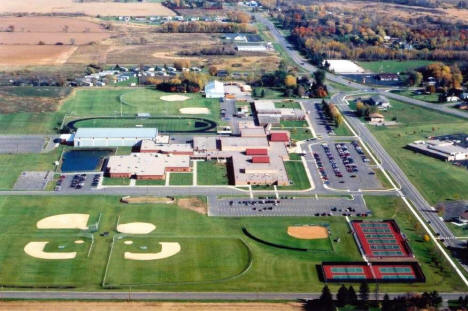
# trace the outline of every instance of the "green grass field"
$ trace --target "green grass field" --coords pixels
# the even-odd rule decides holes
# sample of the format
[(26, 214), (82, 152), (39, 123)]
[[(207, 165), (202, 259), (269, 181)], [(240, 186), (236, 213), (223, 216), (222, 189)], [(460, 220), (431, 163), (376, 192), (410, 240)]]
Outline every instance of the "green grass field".
[(62, 147), (48, 153), (34, 154), (0, 154), (0, 189), (7, 190), (12, 188), (22, 171), (37, 171), (54, 170), (54, 161), (59, 160), (62, 149)]
[(166, 182), (165, 180), (144, 180), (138, 179), (140, 180), (136, 180), (136, 185), (139, 186), (164, 186)]
[(285, 161), (284, 163), (289, 180), (293, 183), (289, 186), (279, 186), (278, 189), (283, 190), (289, 189), (290, 190), (297, 190), (306, 189), (310, 188), (310, 183), (308, 178), (302, 161)]
[[(67, 97), (55, 112), (19, 112), (8, 114), (0, 114), (0, 133), (12, 134), (37, 133), (55, 133), (60, 127), (65, 116), (68, 121), (81, 117), (104, 116), (134, 116), (138, 113), (149, 113), (155, 116), (179, 115), (179, 108), (201, 107), (210, 109), (210, 114), (202, 115), (191, 115), (197, 117), (206, 118), (216, 122), (220, 122), (219, 109), (219, 104), (217, 100), (203, 98), (200, 93), (183, 94), (191, 99), (183, 101), (168, 102), (159, 98), (165, 95), (176, 95), (172, 93), (166, 93), (147, 88), (136, 88), (113, 87), (109, 88), (89, 89), (78, 89)], [(27, 87), (11, 90), (23, 96), (52, 96), (67, 95), (70, 91), (58, 90), (51, 88), (47, 92)], [(114, 120), (103, 120), (83, 122), (82, 126), (134, 126), (148, 121), (137, 119), (131, 121), (127, 120), (120, 121)], [(196, 127), (195, 122), (191, 125), (185, 122), (179, 127)], [(165, 122), (161, 121), (157, 125), (163, 127)]]
[(426, 66), (434, 61), (422, 60), (410, 60), (406, 61), (390, 60), (383, 60), (381, 61), (362, 62), (357, 62), (357, 64), (367, 70), (372, 72), (377, 73), (383, 72), (388, 73), (407, 72), (415, 69), (421, 67)]
[(198, 177), (197, 184), (200, 185), (228, 185), (229, 183), (227, 169), (226, 165), (222, 163), (218, 163), (215, 161), (201, 161), (197, 163), (197, 179)]
[(390, 127), (370, 127), (372, 132), (406, 174), (413, 183), (431, 204), (446, 200), (453, 200), (468, 199), (468, 170), (454, 166), (449, 163), (405, 149), (406, 145), (416, 140), (428, 139), (426, 137), (454, 133), (468, 133), (468, 124), (465, 120), (430, 110), (391, 100), (392, 108), (388, 111), (383, 113), (386, 119), (396, 118), (398, 125)]
[(391, 92), (397, 94), (404, 96), (423, 101), (431, 103), (439, 104), (439, 94), (435, 93), (431, 94), (424, 94), (418, 95), (413, 92), (414, 91), (408, 90), (402, 90), (404, 91), (399, 90), (395, 90)]
[(191, 173), (171, 173), (170, 176), (170, 185), (192, 185), (193, 183), (193, 174)]
[(103, 185), (108, 186), (128, 186), (130, 183), (130, 179), (128, 178), (116, 178), (104, 177), (102, 183)]
[(284, 102), (275, 102), (275, 107), (277, 108), (281, 108), (298, 109), (302, 109), (300, 104), (298, 102), (290, 101), (286, 101), (288, 102), (282, 101)]
[[(259, 291), (310, 292), (318, 291), (324, 286), (318, 279), (316, 265), (325, 260), (361, 261), (361, 257), (343, 217), (269, 217), (235, 218), (209, 217), (169, 204), (122, 204), (118, 196), (81, 196), (79, 201), (75, 196), (2, 196), (0, 200), (0, 229), (3, 234), (0, 240), (0, 275), (2, 285), (46, 287), (72, 286), (80, 290), (103, 290), (101, 286), (105, 276), (105, 285), (116, 287), (111, 289), (128, 291), (130, 287), (118, 284), (135, 284), (134, 289), (168, 291)], [(380, 291), (464, 290), (458, 279), (451, 273), (438, 274), (438, 270), (429, 263), (428, 256), (434, 248), (431, 242), (419, 242), (420, 231), (414, 229), (414, 220), (396, 197), (367, 197), (368, 206), (374, 211), (375, 217), (395, 217), (404, 233), (409, 237), (411, 245), (422, 262), (427, 279), (427, 284), (380, 284)], [(283, 235), (288, 226), (301, 225), (318, 225), (329, 224), (332, 239), (341, 238), (340, 243), (333, 242), (333, 250), (300, 252), (281, 249), (260, 243), (246, 236), (242, 231), (243, 227), (278, 241), (296, 242)], [(38, 230), (35, 222), (45, 217), (64, 213), (89, 213), (91, 218), (89, 223), (94, 223), (100, 219), (98, 232), (94, 233), (94, 242), (88, 257), (90, 239), (78, 230)], [(149, 262), (125, 260), (122, 256), (125, 251), (138, 252), (158, 252), (158, 242), (179, 242), (182, 250), (171, 258)], [(77, 251), (77, 258), (68, 260), (50, 260), (31, 258), (23, 252), (24, 245), (31, 241), (49, 241), (45, 251)], [(156, 225), (156, 230), (145, 236), (122, 235), (116, 232), (116, 222), (122, 224), (132, 222), (148, 222)], [(78, 245), (72, 242), (80, 238), (86, 243)], [(133, 245), (122, 244), (127, 240), (135, 241)], [(309, 245), (322, 248), (326, 245), (316, 245), (315, 241)], [(340, 284), (330, 285), (332, 290), (336, 290)], [(99, 236), (104, 231), (111, 233), (107, 236)], [(111, 251), (114, 236), (115, 244)]]

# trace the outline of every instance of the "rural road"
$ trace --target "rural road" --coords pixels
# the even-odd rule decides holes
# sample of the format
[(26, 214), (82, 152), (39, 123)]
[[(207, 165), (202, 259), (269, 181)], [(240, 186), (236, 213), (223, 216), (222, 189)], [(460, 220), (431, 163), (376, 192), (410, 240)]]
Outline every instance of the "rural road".
[[(0, 291), (0, 299), (58, 299), (81, 300), (159, 300), (182, 301), (201, 301), (205, 300), (232, 301), (237, 301), (241, 300), (248, 301), (277, 301), (286, 300), (288, 301), (314, 299), (318, 298), (322, 293), (284, 293), (260, 292), (256, 293), (248, 292), (156, 292), (135, 292), (131, 291), (125, 292), (89, 292), (67, 291)], [(454, 293), (438, 293), (445, 300), (456, 300), (461, 296), (465, 296), (467, 292), (456, 292)], [(407, 293), (393, 293), (388, 295), (391, 299), (395, 297), (407, 295)], [(376, 298), (375, 293), (370, 293), (370, 299)], [(385, 293), (380, 293), (378, 299), (382, 300)]]

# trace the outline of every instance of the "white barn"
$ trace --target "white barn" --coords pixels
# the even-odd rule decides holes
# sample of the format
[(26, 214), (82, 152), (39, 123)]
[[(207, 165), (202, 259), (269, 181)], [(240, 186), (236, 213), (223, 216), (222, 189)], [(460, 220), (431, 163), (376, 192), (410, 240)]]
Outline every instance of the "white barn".
[(73, 142), (75, 147), (108, 147), (127, 146), (132, 147), (138, 144), (143, 140), (155, 140), (158, 134), (158, 130), (155, 128), (79, 128), (74, 136)]
[(221, 81), (213, 80), (206, 84), (205, 89), (205, 94), (206, 98), (224, 98), (225, 92), (224, 85)]

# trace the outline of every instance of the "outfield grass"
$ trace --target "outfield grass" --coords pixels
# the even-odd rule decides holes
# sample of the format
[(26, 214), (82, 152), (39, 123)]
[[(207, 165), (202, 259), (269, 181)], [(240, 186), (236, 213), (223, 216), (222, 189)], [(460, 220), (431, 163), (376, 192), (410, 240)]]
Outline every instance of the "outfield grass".
[(392, 108), (386, 112), (382, 112), (386, 119), (396, 118), (399, 125), (392, 127), (380, 127), (368, 126), (385, 149), (393, 158), (411, 181), (431, 204), (446, 200), (453, 200), (468, 199), (468, 170), (454, 166), (449, 163), (405, 149), (406, 145), (416, 140), (423, 140), (430, 136), (464, 132), (468, 134), (468, 124), (465, 120), (430, 110), (391, 100)]
[(380, 61), (362, 62), (364, 61), (357, 62), (357, 64), (367, 70), (372, 72), (377, 73), (383, 72), (388, 73), (407, 72), (415, 69), (421, 67), (426, 66), (435, 61), (421, 60), (410, 60), (406, 61), (390, 60), (382, 60)]
[(226, 165), (222, 163), (218, 163), (215, 161), (201, 161), (197, 163), (197, 179), (198, 177), (197, 184), (200, 185), (228, 185), (229, 183), (227, 169)]
[(32, 154), (0, 154), (0, 189), (7, 190), (11, 189), (14, 185), (18, 177), (22, 171), (38, 171), (55, 170), (54, 162), (59, 160), (62, 148), (58, 148), (48, 153)]
[(171, 173), (170, 176), (170, 185), (192, 185), (193, 183), (193, 173)]
[(299, 190), (306, 189), (310, 188), (310, 183), (308, 178), (302, 161), (285, 161), (284, 163), (289, 180), (292, 181), (292, 184), (288, 186), (279, 186), (278, 189), (283, 190)]
[[(26, 286), (76, 286), (78, 290), (102, 290), (101, 286), (104, 276), (117, 223), (148, 222), (156, 225), (156, 230), (147, 236), (133, 236), (117, 241), (114, 247), (107, 275), (107, 284), (148, 283), (162, 282), (160, 284), (134, 288), (145, 290), (172, 291), (231, 291), (318, 292), (324, 286), (318, 279), (316, 265), (325, 260), (362, 261), (361, 257), (343, 217), (258, 217), (236, 218), (210, 217), (169, 204), (122, 204), (119, 196), (81, 196), (79, 201), (75, 196), (2, 196), (0, 200), (0, 230), (3, 234), (0, 245), (0, 277), (3, 285)], [(453, 274), (439, 275), (426, 258), (433, 247), (432, 243), (416, 241), (420, 232), (413, 233), (414, 220), (396, 199), (378, 197), (367, 198), (367, 203), (377, 217), (395, 217), (403, 231), (407, 235), (416, 254), (423, 263), (423, 269), (427, 278), (427, 284), (380, 284), (380, 291), (464, 290), (461, 283)], [(254, 241), (242, 233), (243, 226), (261, 233), (264, 227), (273, 238), (282, 239), (288, 226), (329, 224), (332, 238), (340, 238), (340, 243), (333, 242), (334, 252), (299, 252), (276, 248)], [(36, 222), (44, 217), (64, 213), (89, 213), (91, 218), (90, 223), (96, 222), (101, 213), (99, 230), (94, 235), (95, 242), (89, 257), (87, 257), (89, 242), (78, 230), (36, 230)], [(128, 262), (121, 257), (123, 251), (146, 252), (138, 246), (148, 246), (165, 241), (179, 242), (182, 249), (173, 259), (151, 262)], [(52, 250), (59, 245), (67, 247), (62, 251), (78, 251), (77, 259), (69, 260), (45, 260), (28, 257), (22, 250), (27, 241), (51, 241), (46, 250)], [(247, 252), (240, 240), (247, 246), (253, 259), (250, 268), (241, 275), (225, 281), (188, 284), (181, 281), (205, 281), (234, 276), (245, 268)], [(133, 246), (121, 245), (127, 238), (135, 241)], [(70, 243), (78, 238), (85, 240), (85, 244), (77, 245)], [(129, 291), (128, 285), (111, 289)], [(340, 284), (330, 284), (331, 289), (335, 291)], [(109, 236), (101, 236), (98, 232), (109, 232)]]
[(106, 186), (108, 185), (113, 186), (111, 185), (122, 186), (128, 186), (130, 183), (130, 179), (128, 178), (116, 178), (104, 177), (102, 183), (102, 184)]
[[(401, 199), (401, 198), (389, 196), (380, 197), (372, 196), (364, 196), (367, 206), (371, 210), (373, 214), (372, 218), (381, 219), (395, 219), (402, 232), (406, 235), (410, 246), (421, 266), (426, 278), (426, 284), (412, 284), (413, 291), (423, 291), (426, 286), (430, 285), (439, 287), (438, 291), (443, 291), (443, 288), (457, 287), (457, 284), (462, 287), (462, 283), (450, 266), (436, 249), (435, 245), (432, 241), (426, 242), (423, 239), (425, 232), (414, 217)], [(440, 258), (443, 264), (443, 268), (435, 267), (433, 260), (433, 256)]]

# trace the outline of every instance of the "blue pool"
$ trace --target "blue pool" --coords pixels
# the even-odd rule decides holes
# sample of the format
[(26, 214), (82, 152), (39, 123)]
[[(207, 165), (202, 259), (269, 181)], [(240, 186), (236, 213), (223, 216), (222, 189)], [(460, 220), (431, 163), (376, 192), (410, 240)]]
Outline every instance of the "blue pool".
[(64, 153), (62, 160), (62, 164), (61, 169), (62, 172), (72, 172), (87, 171), (100, 170), (102, 165), (103, 159), (114, 152), (111, 150), (71, 150)]

